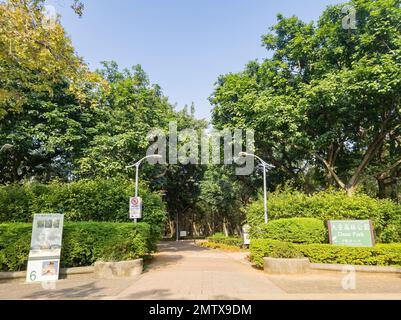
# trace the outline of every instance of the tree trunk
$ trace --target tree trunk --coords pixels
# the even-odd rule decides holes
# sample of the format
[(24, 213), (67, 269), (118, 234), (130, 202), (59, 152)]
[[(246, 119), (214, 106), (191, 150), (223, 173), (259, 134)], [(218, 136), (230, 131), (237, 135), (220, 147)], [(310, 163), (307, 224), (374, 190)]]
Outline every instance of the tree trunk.
[(169, 224), (168, 222), (170, 231), (169, 237), (172, 238), (175, 233), (175, 225), (174, 220), (170, 219), (169, 220)]
[(386, 184), (384, 180), (382, 179), (377, 179), (378, 187), (378, 198), (382, 199), (386, 198)]
[(350, 197), (352, 197), (354, 194), (356, 190), (356, 186), (350, 186), (352, 187), (347, 187), (346, 190), (346, 194)]
[(227, 221), (225, 217), (223, 219), (223, 231), (225, 235), (225, 236), (229, 236), (229, 231), (227, 225)]

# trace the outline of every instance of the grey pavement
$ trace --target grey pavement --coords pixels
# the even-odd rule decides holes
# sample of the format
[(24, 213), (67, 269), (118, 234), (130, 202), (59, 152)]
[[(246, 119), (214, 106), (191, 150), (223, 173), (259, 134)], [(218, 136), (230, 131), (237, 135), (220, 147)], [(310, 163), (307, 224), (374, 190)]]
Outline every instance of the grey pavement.
[(355, 288), (351, 290), (344, 290), (342, 284), (345, 275), (340, 272), (320, 271), (312, 271), (304, 275), (267, 275), (262, 271), (254, 268), (246, 259), (247, 252), (226, 252), (199, 247), (191, 242), (164, 242), (159, 245), (159, 251), (150, 262), (145, 264), (145, 272), (137, 278), (126, 278), (110, 280), (97, 279), (92, 275), (76, 275), (59, 281), (55, 284), (55, 288), (43, 288), (41, 284), (26, 284), (20, 281), (6, 282), (0, 282), (0, 299), (162, 299), (223, 299), (245, 300), (250, 299), (401, 299), (401, 275), (389, 274), (367, 274), (357, 273), (355, 279)]

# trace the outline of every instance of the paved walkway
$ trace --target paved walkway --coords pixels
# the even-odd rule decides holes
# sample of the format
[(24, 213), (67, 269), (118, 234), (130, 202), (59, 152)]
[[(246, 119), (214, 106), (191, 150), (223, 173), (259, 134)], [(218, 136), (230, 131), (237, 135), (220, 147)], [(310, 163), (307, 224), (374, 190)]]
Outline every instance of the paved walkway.
[(355, 290), (343, 290), (341, 283), (344, 275), (338, 272), (327, 272), (315, 271), (304, 275), (288, 276), (275, 276), (267, 275), (261, 271), (253, 268), (245, 258), (246, 253), (229, 253), (199, 247), (190, 242), (165, 242), (160, 245), (160, 250), (151, 263), (147, 265), (144, 273), (135, 279), (100, 280), (88, 275), (77, 276), (57, 282), (55, 288), (44, 288), (39, 284), (27, 284), (20, 282), (0, 282), (0, 299), (245, 299), (401, 299), (401, 275), (357, 274)]

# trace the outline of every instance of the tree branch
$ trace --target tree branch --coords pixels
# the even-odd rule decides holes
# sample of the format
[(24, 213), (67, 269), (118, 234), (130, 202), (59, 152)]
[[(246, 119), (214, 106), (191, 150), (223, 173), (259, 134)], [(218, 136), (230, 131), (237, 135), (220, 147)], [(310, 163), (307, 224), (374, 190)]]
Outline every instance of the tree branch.
[(326, 160), (322, 157), (317, 154), (315, 156), (320, 160), (321, 160), (323, 164), (324, 164), (326, 168), (332, 176), (337, 184), (338, 184), (338, 186), (344, 189), (345, 187), (345, 183), (341, 181), (341, 180), (338, 176), (334, 170)]
[(390, 173), (398, 168), (401, 164), (401, 159), (398, 160), (385, 170), (375, 175), (376, 178), (379, 179), (384, 179), (388, 177)]

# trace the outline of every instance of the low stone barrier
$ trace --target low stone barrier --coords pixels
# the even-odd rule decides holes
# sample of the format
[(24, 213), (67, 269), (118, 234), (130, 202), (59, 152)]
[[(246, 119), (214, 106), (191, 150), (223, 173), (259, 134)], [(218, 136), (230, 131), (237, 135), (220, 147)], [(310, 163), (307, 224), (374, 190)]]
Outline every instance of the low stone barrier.
[(94, 272), (97, 277), (106, 279), (110, 279), (122, 277), (135, 277), (141, 274), (143, 270), (143, 259), (136, 259), (136, 260), (116, 262), (105, 262), (99, 261), (95, 263), (94, 268)]
[[(78, 275), (81, 274), (89, 274), (94, 272), (94, 267), (92, 266), (89, 266), (85, 267), (81, 267), (65, 268), (61, 268), (60, 271), (60, 276)], [(20, 271), (18, 272), (0, 272), (0, 281), (3, 280), (24, 279), (26, 278), (26, 271)]]
[(311, 270), (331, 271), (340, 272), (347, 270), (354, 270), (355, 272), (376, 273), (380, 273), (401, 274), (401, 267), (383, 266), (352, 265), (342, 264), (322, 264), (310, 263), (309, 258), (291, 259), (282, 259), (266, 257), (264, 259), (264, 272), (271, 274), (296, 274), (305, 273)]
[(397, 273), (397, 274), (401, 273), (401, 267), (381, 266), (377, 266), (355, 265), (351, 265), (331, 264), (311, 264), (311, 269), (315, 270), (334, 271), (342, 271), (345, 269), (349, 270), (351, 268), (357, 272), (378, 273)]
[[(138, 260), (115, 262), (96, 262), (94, 266), (78, 267), (68, 268), (64, 268), (60, 269), (60, 278), (63, 278), (74, 275), (87, 274), (94, 274), (96, 277), (108, 279), (108, 278), (129, 277), (133, 277), (137, 276), (142, 273), (143, 267), (143, 259), (136, 259)], [(15, 280), (19, 279), (24, 280), (26, 279), (26, 271), (21, 271), (19, 272), (0, 272), (0, 281), (6, 281)]]
[(294, 274), (305, 273), (309, 271), (310, 267), (310, 262), (308, 258), (290, 259), (277, 258), (265, 257), (264, 260), (264, 271), (271, 274)]

